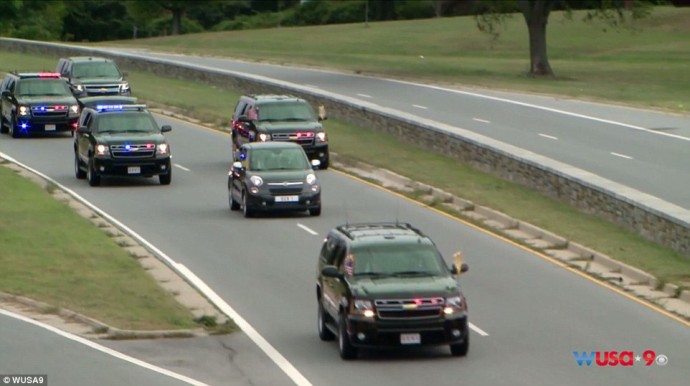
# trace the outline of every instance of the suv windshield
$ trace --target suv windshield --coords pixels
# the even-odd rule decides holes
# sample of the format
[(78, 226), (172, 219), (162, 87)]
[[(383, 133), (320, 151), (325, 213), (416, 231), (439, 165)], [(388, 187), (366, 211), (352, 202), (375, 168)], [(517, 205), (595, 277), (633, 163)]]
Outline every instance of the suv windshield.
[(262, 170), (300, 170), (309, 169), (310, 166), (301, 148), (284, 148), (282, 149), (254, 149), (251, 154), (249, 166), (249, 170), (259, 171)]
[(442, 265), (442, 260), (433, 245), (425, 244), (412, 244), (408, 243), (395, 245), (386, 244), (359, 246), (354, 246), (352, 252), (354, 259), (354, 275), (380, 275), (384, 276), (425, 275), (442, 275), (446, 271)]
[(315, 121), (316, 117), (314, 112), (310, 105), (304, 102), (294, 101), (296, 102), (288, 102), (282, 101), (279, 103), (273, 103), (261, 104), (258, 110), (258, 121)]
[(75, 63), (73, 66), (72, 76), (75, 78), (119, 78), (121, 75), (114, 63), (110, 62), (85, 62), (83, 63)]
[(109, 114), (105, 114), (101, 116), (98, 122), (98, 132), (157, 132), (159, 131), (155, 122), (148, 114), (139, 112), (122, 112), (124, 113)]
[(17, 96), (36, 96), (53, 95), (57, 96), (72, 95), (68, 87), (64, 81), (60, 79), (43, 79), (38, 78), (34, 79), (22, 79), (17, 86)]

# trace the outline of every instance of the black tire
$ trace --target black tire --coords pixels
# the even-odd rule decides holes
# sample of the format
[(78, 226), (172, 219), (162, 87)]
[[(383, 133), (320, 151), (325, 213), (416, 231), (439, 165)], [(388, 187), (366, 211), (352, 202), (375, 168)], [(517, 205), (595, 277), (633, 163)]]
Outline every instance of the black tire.
[(85, 179), (87, 175), (87, 173), (83, 170), (81, 168), (80, 162), (77, 154), (75, 151), (74, 160), (74, 165), (75, 177), (78, 179)]
[(96, 173), (93, 163), (93, 159), (90, 158), (88, 164), (86, 177), (90, 186), (99, 186), (101, 182), (101, 176)]
[(239, 210), (241, 208), (241, 204), (234, 199), (232, 195), (232, 192), (229, 192), (229, 202), (230, 210), (235, 211)]
[(243, 193), (242, 198), (242, 203), (243, 213), (245, 218), (249, 218), (253, 216), (254, 215), (254, 211), (250, 208), (249, 207), (247, 203), (247, 197), (246, 193)]
[(314, 208), (310, 208), (309, 210), (309, 214), (312, 216), (320, 216), (321, 214), (321, 205), (317, 206), (319, 207)]
[(318, 300), (318, 306), (317, 323), (319, 338), (323, 341), (331, 341), (335, 339), (335, 334), (327, 327), (326, 323), (328, 316), (324, 311), (322, 302), (320, 298)]
[(4, 117), (0, 115), (0, 133), (4, 134), (7, 133), (8, 133), (9, 129), (9, 127), (8, 129), (9, 124), (4, 118)]
[(450, 345), (450, 349), (452, 356), (466, 356), (468, 352), (469, 348), (469, 331), (468, 331), (464, 341), (462, 343), (458, 344), (454, 344)]
[(161, 185), (170, 185), (172, 178), (172, 169), (169, 169), (167, 174), (159, 174), (159, 181)]
[(9, 128), (9, 134), (10, 134), (12, 138), (19, 138), (20, 134), (20, 133), (17, 129), (16, 131), (17, 126), (16, 117), (13, 117), (10, 123)]
[(338, 340), (339, 352), (342, 359), (349, 360), (356, 359), (358, 353), (358, 349), (352, 345), (349, 336), (347, 332), (346, 322), (346, 318), (343, 312), (340, 317), (339, 326)]
[(329, 159), (328, 157), (323, 160), (321, 160), (321, 163), (319, 167), (320, 170), (325, 170), (329, 168)]

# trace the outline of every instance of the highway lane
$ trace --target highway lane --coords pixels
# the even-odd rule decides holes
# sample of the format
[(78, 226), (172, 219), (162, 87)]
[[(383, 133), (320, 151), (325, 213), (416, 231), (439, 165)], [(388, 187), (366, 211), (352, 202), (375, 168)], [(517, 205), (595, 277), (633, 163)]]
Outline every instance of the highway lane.
[[(145, 51), (145, 56), (264, 76), (343, 95), (476, 132), (501, 141), (512, 144), (577, 167), (660, 198), (685, 208), (690, 208), (690, 197), (687, 193), (689, 172), (686, 165), (690, 164), (690, 116), (673, 114), (559, 98), (475, 89), (464, 90), (367, 77), (344, 73), (239, 61), (221, 58), (178, 55)], [(141, 54), (141, 50), (114, 47), (113, 51)]]
[(142, 385), (159, 386), (203, 384), (194, 380), (145, 363), (137, 364), (120, 354), (81, 338), (66, 333), (56, 334), (51, 327), (18, 319), (19, 316), (0, 310), (0, 384), (6, 384), (3, 376), (16, 375), (26, 375), (47, 376), (47, 382), (40, 383), (56, 386), (91, 386), (96, 385), (103, 386)]
[[(173, 125), (170, 138), (175, 168), (172, 186), (159, 186), (156, 180), (106, 180), (103, 187), (90, 188), (86, 182), (73, 177), (70, 137), (16, 140), (0, 135), (0, 150), (38, 169), (90, 200), (150, 241), (169, 256), (192, 270), (222, 297), (314, 385), (376, 384), (381, 385), (454, 385), (461, 383), (476, 385), (570, 385), (591, 384), (623, 385), (656, 383), (683, 384), (690, 376), (687, 360), (690, 356), (690, 328), (636, 301), (597, 284), (517, 246), (438, 213), (332, 171), (318, 171), (324, 186), (324, 206), (321, 218), (297, 214), (248, 219), (228, 210), (226, 184), (230, 142), (228, 135), (210, 130), (159, 116), (159, 123)], [(475, 330), (471, 334), (472, 343), (468, 358), (453, 358), (446, 347), (409, 352), (366, 352), (360, 361), (341, 362), (335, 342), (320, 342), (316, 332), (315, 274), (316, 258), (322, 240), (329, 228), (347, 221), (396, 221), (410, 221), (433, 237), (446, 257), (462, 248), (471, 271), (461, 278), (470, 306), (470, 321), (489, 335), (484, 337)], [(572, 351), (652, 351), (669, 356), (670, 365), (645, 367), (639, 363), (631, 367), (579, 367)]]

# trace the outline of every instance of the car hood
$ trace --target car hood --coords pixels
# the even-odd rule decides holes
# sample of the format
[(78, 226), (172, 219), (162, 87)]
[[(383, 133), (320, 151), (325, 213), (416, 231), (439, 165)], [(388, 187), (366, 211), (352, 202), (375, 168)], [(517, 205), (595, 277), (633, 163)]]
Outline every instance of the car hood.
[(16, 98), (20, 104), (35, 106), (50, 104), (54, 105), (55, 104), (72, 105), (77, 104), (77, 100), (73, 96), (69, 95), (61, 95), (57, 96), (24, 96)]
[(312, 121), (276, 121), (268, 122), (262, 121), (257, 123), (257, 128), (260, 130), (264, 130), (270, 132), (286, 132), (305, 131), (309, 131), (322, 130), (323, 127), (321, 123)]
[(98, 85), (103, 84), (103, 85), (116, 83), (120, 83), (124, 79), (117, 77), (100, 77), (96, 78), (82, 78), (74, 79), (74, 82), (89, 85)]
[(111, 145), (124, 144), (159, 143), (167, 142), (165, 138), (161, 133), (130, 133), (98, 133), (96, 136), (99, 142)]
[(458, 292), (459, 287), (455, 279), (451, 276), (445, 276), (425, 277), (414, 276), (410, 277), (357, 278), (352, 285), (353, 295), (362, 297), (373, 298), (408, 298), (412, 297), (449, 296)]
[(310, 170), (272, 170), (270, 171), (252, 171), (247, 173), (247, 177), (251, 177), (253, 175), (259, 176), (263, 179), (265, 183), (273, 183), (286, 182), (305, 181), (306, 177), (309, 173), (314, 173)]

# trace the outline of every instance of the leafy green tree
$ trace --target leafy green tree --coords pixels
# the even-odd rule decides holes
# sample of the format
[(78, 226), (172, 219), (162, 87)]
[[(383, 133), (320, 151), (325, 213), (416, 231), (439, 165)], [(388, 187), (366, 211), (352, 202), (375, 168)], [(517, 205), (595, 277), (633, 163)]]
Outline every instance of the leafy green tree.
[(98, 41), (124, 39), (131, 37), (133, 33), (134, 22), (129, 15), (127, 9), (121, 0), (82, 0), (80, 1), (70, 1), (63, 22), (63, 29), (62, 36), (63, 40), (80, 41)]
[(41, 40), (57, 40), (61, 34), (62, 26), (62, 19), (65, 13), (65, 5), (63, 1), (19, 0), (0, 0), (0, 34), (5, 36)]

